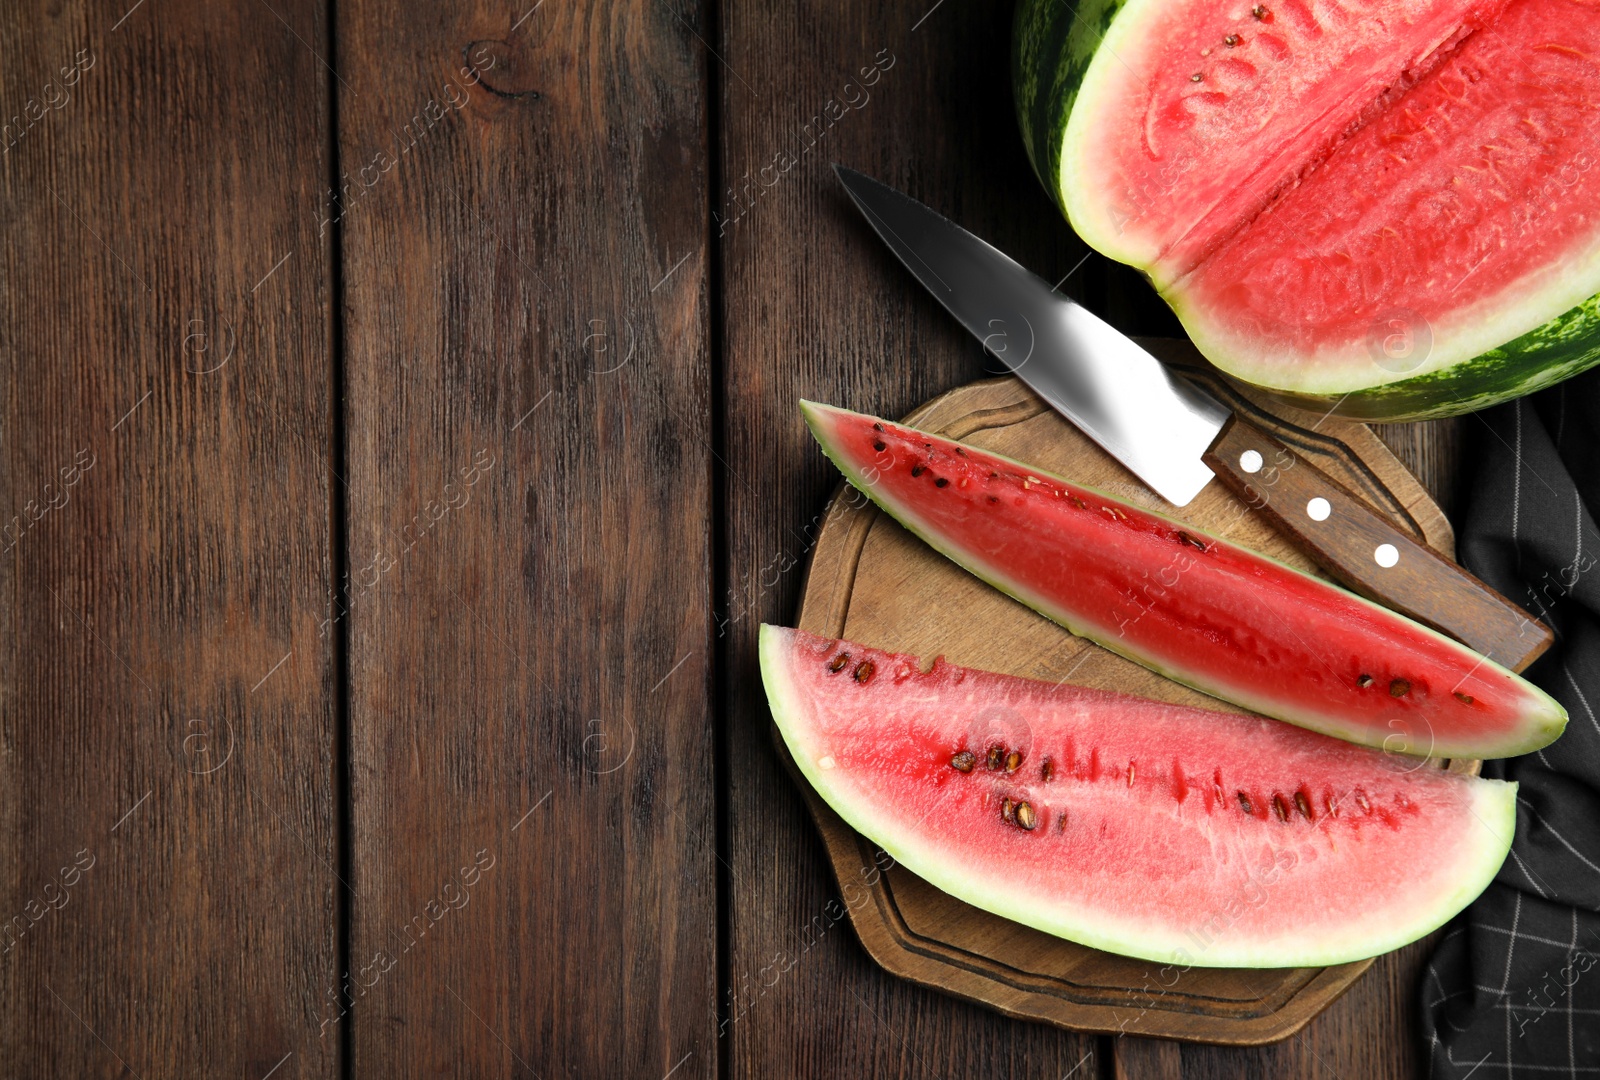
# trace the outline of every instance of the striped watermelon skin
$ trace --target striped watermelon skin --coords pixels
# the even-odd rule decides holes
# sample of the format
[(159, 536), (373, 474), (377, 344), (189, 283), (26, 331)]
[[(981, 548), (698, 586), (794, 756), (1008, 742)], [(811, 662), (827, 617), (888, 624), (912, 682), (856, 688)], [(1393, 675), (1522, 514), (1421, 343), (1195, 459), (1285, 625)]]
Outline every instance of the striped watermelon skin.
[(1331, 409), (1346, 417), (1373, 422), (1408, 421), (1462, 415), (1539, 391), (1600, 364), (1600, 294), (1531, 332), (1471, 359), (1434, 372), (1342, 396), (1301, 394), (1279, 388), (1263, 387), (1278, 399), (1295, 406), (1325, 412)]
[(1059, 180), (1063, 138), (1077, 91), (1105, 33), (1125, 5), (1126, 0), (1019, 0), (1015, 10), (1012, 55), (1014, 98), (1025, 147), (1035, 172), (1052, 199), (1065, 211)]
[[(1373, 366), (1369, 382), (1338, 393), (1309, 393), (1286, 379), (1279, 385), (1241, 378), (1231, 370), (1227, 356), (1204, 353), (1228, 378), (1263, 391), (1289, 405), (1366, 421), (1409, 421), (1464, 415), (1541, 390), (1600, 364), (1600, 293), (1542, 325), (1498, 347), (1411, 378)], [(1018, 0), (1014, 18), (1012, 73), (1016, 111), (1024, 144), (1037, 177), (1064, 214), (1067, 206), (1061, 183), (1064, 136), (1080, 87), (1105, 35), (1127, 4), (1127, 0)], [(1171, 295), (1161, 292), (1184, 322), (1184, 313)]]

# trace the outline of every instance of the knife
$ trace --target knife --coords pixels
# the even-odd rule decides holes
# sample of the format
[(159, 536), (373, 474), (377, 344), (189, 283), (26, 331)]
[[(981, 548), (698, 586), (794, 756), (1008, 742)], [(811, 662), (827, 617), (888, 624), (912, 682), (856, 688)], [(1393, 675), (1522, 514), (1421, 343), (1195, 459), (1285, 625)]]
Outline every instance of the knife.
[(854, 170), (834, 165), (837, 176), (875, 231), (919, 281), (996, 357), (1040, 397), (1175, 507), (1187, 506), (1212, 479), (1218, 479), (1292, 538), (1317, 564), (1352, 590), (1445, 633), (1515, 671), (1521, 671), (1547, 649), (1554, 637), (1548, 628), (1461, 567), (1406, 534), (1340, 483), (1243, 418), (1204, 388), (1172, 371), (1132, 340), (992, 246), (919, 202)]

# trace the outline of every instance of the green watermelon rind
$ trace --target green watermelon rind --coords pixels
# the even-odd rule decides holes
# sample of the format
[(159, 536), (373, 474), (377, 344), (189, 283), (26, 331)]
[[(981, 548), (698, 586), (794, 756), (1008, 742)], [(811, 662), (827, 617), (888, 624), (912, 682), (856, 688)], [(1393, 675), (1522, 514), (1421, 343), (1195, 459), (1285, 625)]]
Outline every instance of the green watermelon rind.
[[(1334, 717), (1297, 714), (1266, 698), (1253, 698), (1237, 689), (1208, 684), (1203, 672), (1174, 669), (1124, 647), (1109, 627), (1098, 627), (1077, 618), (1006, 579), (1001, 570), (948, 543), (903, 508), (889, 503), (833, 444), (823, 420), (828, 414), (870, 420), (874, 418), (830, 405), (802, 400), (800, 406), (805, 422), (825, 455), (849, 482), (910, 533), (977, 578), (1058, 625), (1164, 677), (1209, 696), (1324, 735), (1394, 753), (1443, 758), (1505, 758), (1532, 753), (1552, 743), (1562, 734), (1569, 718), (1565, 707), (1541, 688), (1440, 633), (1354, 593), (1347, 594), (1355, 602), (1403, 623), (1420, 636), (1431, 637), (1474, 658), (1475, 669), (1500, 673), (1517, 684), (1526, 693), (1528, 708), (1520, 719), (1520, 738), (1503, 737), (1493, 742), (1466, 742), (1431, 739), (1428, 747), (1414, 747), (1397, 732), (1377, 732), (1359, 724), (1340, 725)], [(1111, 505), (1127, 507), (1219, 544), (1237, 546), (1194, 525), (1146, 507), (1135, 506), (1111, 494), (984, 448), (981, 453), (1013, 465), (1020, 471), (1091, 493)], [(1340, 587), (1258, 551), (1249, 550), (1247, 554), (1332, 589)], [(920, 431), (927, 437), (948, 441), (945, 436)], [(902, 424), (903, 431), (919, 430)]]
[(894, 828), (895, 823), (871, 807), (858, 804), (830, 780), (831, 771), (820, 767), (805, 740), (805, 697), (788, 678), (789, 651), (785, 647), (790, 631), (763, 623), (758, 636), (759, 665), (773, 718), (797, 768), (816, 792), (847, 825), (876, 844), (900, 866), (960, 901), (1043, 932), (1103, 951), (1159, 963), (1173, 963), (1191, 967), (1242, 968), (1325, 967), (1362, 960), (1400, 948), (1440, 928), (1482, 893), (1507, 859), (1516, 823), (1517, 783), (1473, 778), (1474, 814), (1483, 830), (1483, 842), (1457, 845), (1460, 866), (1456, 888), (1427, 908), (1403, 912), (1378, 936), (1365, 931), (1342, 939), (1329, 937), (1291, 949), (1277, 943), (1256, 944), (1220, 937), (1201, 950), (1184, 927), (1172, 927), (1163, 941), (1147, 927), (1124, 929), (1077, 915), (1075, 910), (1044, 911), (1026, 904), (999, 884)]
[[(1254, 371), (1224, 343), (1209, 341), (1203, 321), (1185, 306), (1181, 294), (1168, 287), (1160, 289), (1201, 352), (1226, 375), (1299, 407), (1370, 421), (1408, 421), (1462, 415), (1535, 392), (1600, 364), (1600, 295), (1581, 287), (1574, 295), (1569, 283), (1566, 310), (1532, 312), (1533, 302), (1502, 312), (1497, 322), (1507, 329), (1498, 345), (1481, 340), (1454, 357), (1447, 348), (1432, 351), (1414, 371), (1395, 371), (1376, 362), (1342, 366), (1330, 376), (1309, 365), (1298, 382), (1282, 367)], [(1016, 109), (1025, 147), (1040, 182), (1089, 246), (1149, 274), (1145, 259), (1075, 210), (1068, 195), (1074, 159), (1066, 150), (1070, 122), (1097, 57), (1116, 50), (1100, 48), (1106, 41), (1136, 34), (1139, 11), (1161, 0), (1018, 0), (1014, 18), (1012, 73)], [(1590, 280), (1600, 275), (1600, 261), (1576, 274)], [(1533, 297), (1549, 308), (1549, 296), (1561, 291), (1558, 285)]]

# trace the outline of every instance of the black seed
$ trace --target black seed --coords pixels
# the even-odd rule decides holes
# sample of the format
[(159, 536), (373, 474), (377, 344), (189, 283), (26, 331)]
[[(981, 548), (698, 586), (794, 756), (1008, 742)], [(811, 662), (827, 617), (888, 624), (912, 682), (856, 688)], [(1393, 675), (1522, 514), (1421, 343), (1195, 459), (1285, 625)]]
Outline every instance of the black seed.
[(1410, 691), (1411, 687), (1410, 682), (1402, 678), (1396, 678), (1391, 681), (1389, 687), (1389, 692), (1391, 696), (1397, 698), (1405, 696)]
[(1275, 793), (1272, 800), (1272, 806), (1274, 812), (1281, 822), (1287, 822), (1289, 816), (1287, 803), (1281, 794)]
[(1070, 497), (1070, 500), (1075, 507), (1081, 510), (1087, 508), (1087, 504), (1080, 498), (1074, 495)]
[(1002, 805), (1002, 818), (1008, 823), (1016, 823), (1015, 805), (1010, 798), (1004, 798)]
[(913, 467), (910, 474), (915, 478), (920, 476), (925, 470), (925, 467), (919, 464)]
[(876, 440), (873, 444), (873, 448), (876, 452), (883, 453), (886, 449), (886, 444), (881, 440)]
[(883, 423), (874, 423), (873, 427), (875, 431), (882, 432), (885, 430)]
[(864, 684), (870, 681), (875, 672), (875, 666), (872, 661), (868, 660), (860, 663), (854, 670), (854, 678), (860, 683)]
[(990, 504), (998, 503), (998, 497), (991, 495), (987, 497)]
[(1361, 674), (1357, 681), (1360, 688), (1366, 688), (1371, 686), (1374, 680), (1372, 676), (1368, 674)]
[(1047, 782), (1051, 781), (1054, 769), (1052, 758), (1047, 757), (1042, 761), (1041, 772), (1041, 777), (1042, 781)]
[(1064, 832), (1068, 822), (1068, 814), (1064, 811), (1058, 811), (1058, 832)]
[(1304, 792), (1296, 792), (1295, 797), (1295, 804), (1298, 811), (1305, 817), (1310, 820), (1313, 816), (1309, 801)]
[(992, 480), (993, 479), (998, 478), (999, 473), (991, 471), (988, 478)]
[(1024, 801), (1016, 805), (1015, 814), (1016, 824), (1024, 830), (1031, 831), (1036, 827), (1036, 815), (1030, 804)]
[(1195, 73), (1191, 75), (1191, 82), (1198, 83), (1202, 82), (1204, 77), (1202, 73)]
[(1265, 5), (1258, 5), (1252, 9), (1252, 14), (1254, 18), (1260, 21), (1265, 21), (1270, 18), (1271, 14), (1270, 10)]
[(1238, 35), (1230, 34), (1224, 38), (1224, 44), (1229, 48), (1235, 48), (1239, 43), (1240, 39)]
[(1247, 794), (1242, 791), (1238, 791), (1237, 797), (1242, 810), (1247, 814), (1253, 814), (1253, 806)]
[(1468, 705), (1473, 704), (1475, 700), (1473, 696), (1457, 691), (1454, 696), (1462, 703)]
[(962, 773), (970, 773), (975, 766), (976, 758), (970, 750), (962, 750), (953, 756), (950, 763), (953, 768)]
[(833, 673), (837, 673), (847, 664), (850, 659), (850, 654), (846, 651), (835, 656), (828, 664), (829, 671)]
[(1013, 750), (1005, 756), (1004, 764), (1004, 768), (1007, 773), (1015, 773), (1022, 763), (1023, 757), (1022, 753), (1017, 750)]
[(1201, 551), (1206, 551), (1207, 547), (1205, 543), (1192, 535), (1180, 530), (1176, 535), (1177, 539), (1181, 542), (1196, 548)]
[(962, 456), (965, 456), (965, 452), (964, 448), (957, 446), (955, 449), (955, 453)]
[(935, 480), (935, 486), (941, 488), (946, 487), (949, 483), (949, 479), (941, 477)]
[(1000, 768), (1004, 757), (1004, 748), (998, 745), (993, 745), (988, 748), (986, 759), (987, 768), (991, 770), (996, 770)]

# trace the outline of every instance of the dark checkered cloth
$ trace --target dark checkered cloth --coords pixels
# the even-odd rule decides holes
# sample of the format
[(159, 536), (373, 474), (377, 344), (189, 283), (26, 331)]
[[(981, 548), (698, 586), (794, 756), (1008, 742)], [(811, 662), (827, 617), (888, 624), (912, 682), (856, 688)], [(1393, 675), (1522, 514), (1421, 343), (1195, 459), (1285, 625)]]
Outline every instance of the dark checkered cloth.
[(1589, 510), (1600, 507), (1600, 369), (1533, 397), (1468, 418), (1465, 429), (1477, 451), (1459, 549), (1463, 562), (1481, 578), (1553, 626), (1557, 642), (1526, 674), (1565, 705), (1571, 720), (1558, 742), (1530, 756), (1486, 763), (1483, 775), (1519, 782), (1518, 817), (1512, 851), (1494, 883), (1449, 929), (1424, 973), (1419, 992), (1430, 1077), (1460, 1079), (1600, 1076), (1600, 718), (1600, 538)]

